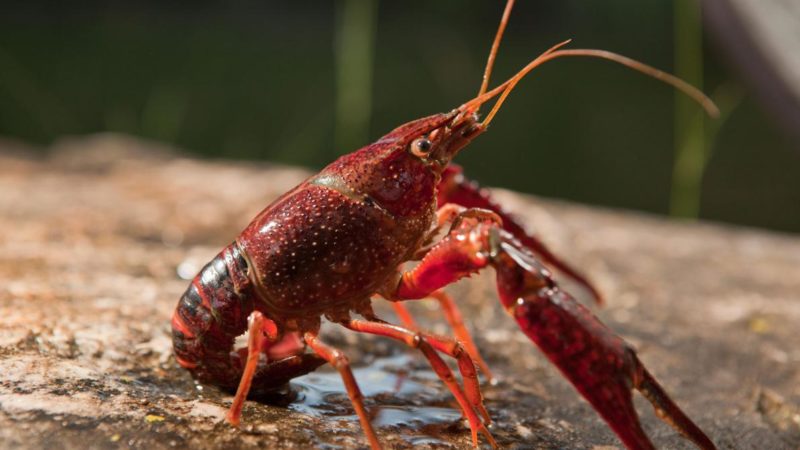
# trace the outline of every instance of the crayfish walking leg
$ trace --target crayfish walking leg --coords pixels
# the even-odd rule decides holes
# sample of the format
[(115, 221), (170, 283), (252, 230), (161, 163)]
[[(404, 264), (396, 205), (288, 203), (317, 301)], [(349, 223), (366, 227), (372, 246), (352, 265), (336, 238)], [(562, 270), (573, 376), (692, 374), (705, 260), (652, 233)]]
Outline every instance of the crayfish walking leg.
[(252, 382), (262, 350), (264, 339), (262, 331), (264, 320), (263, 314), (255, 310), (248, 319), (248, 353), (241, 380), (230, 409), (226, 416), (226, 420), (233, 426), (238, 426), (240, 420), (242, 408), (245, 401), (250, 390)]
[[(465, 325), (461, 314), (453, 298), (443, 290), (432, 292), (429, 297), (434, 298), (440, 305), (441, 309), (457, 340), (464, 348), (474, 362), (490, 381), (494, 378), (488, 365), (480, 354), (476, 345)], [(400, 302), (393, 302), (392, 305), (397, 315), (405, 327), (415, 330), (420, 329), (404, 304)]]
[(416, 268), (404, 273), (391, 299), (416, 299), (428, 296), (431, 292), (488, 266), (495, 267), (500, 300), (526, 335), (533, 340), (605, 420), (628, 448), (645, 450), (655, 448), (642, 429), (632, 401), (632, 389), (637, 389), (653, 404), (659, 416), (703, 450), (715, 449), (714, 444), (681, 410), (668, 396), (641, 363), (630, 346), (599, 321), (591, 312), (558, 287), (549, 273), (520, 242), (487, 214), (468, 210), (456, 220), (447, 236), (429, 251)]
[(317, 332), (313, 332), (309, 331), (304, 334), (304, 340), (312, 349), (317, 354), (339, 371), (345, 385), (346, 390), (353, 406), (359, 418), (363, 430), (373, 450), (379, 450), (381, 447), (371, 423), (370, 419), (363, 403), (363, 395), (353, 375), (348, 358), (339, 350), (330, 346), (319, 339)]
[[(483, 405), (476, 369), (472, 360), (460, 344), (451, 340), (430, 335), (426, 333), (416, 332), (399, 326), (375, 320), (361, 320), (351, 319), (342, 323), (343, 326), (355, 331), (388, 337), (403, 342), (410, 347), (419, 349), (427, 359), (437, 375), (448, 387), (456, 399), (469, 423), (472, 434), (473, 446), (478, 447), (478, 432), (482, 433), (494, 449), (498, 447), (493, 437), (476, 413), (480, 412), (488, 423), (489, 417)], [(436, 351), (440, 351), (456, 359), (461, 374), (465, 389), (459, 387), (452, 372)]]

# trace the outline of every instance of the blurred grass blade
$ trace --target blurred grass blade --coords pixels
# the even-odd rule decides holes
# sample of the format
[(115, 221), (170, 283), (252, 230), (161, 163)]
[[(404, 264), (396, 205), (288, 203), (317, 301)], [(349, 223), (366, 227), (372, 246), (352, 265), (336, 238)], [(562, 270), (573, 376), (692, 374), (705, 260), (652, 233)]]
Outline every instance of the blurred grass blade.
[[(699, 217), (703, 175), (706, 161), (706, 143), (704, 133), (704, 125), (705, 117), (697, 112), (697, 105), (680, 93), (675, 93), (674, 135), (675, 155), (673, 169), (670, 208), (670, 214), (675, 217), (694, 219)], [(702, 90), (703, 86), (703, 61), (701, 11), (699, 0), (674, 0), (674, 15), (675, 75)]]
[(181, 131), (186, 111), (187, 100), (180, 88), (163, 84), (159, 84), (152, 88), (141, 111), (141, 123), (139, 132), (143, 135), (151, 138), (173, 143), (177, 142)]
[(37, 81), (33, 73), (27, 70), (22, 64), (3, 48), (0, 46), (0, 90), (5, 92), (15, 101), (21, 109), (26, 111), (33, 121), (37, 122), (45, 139), (51, 140), (66, 132), (74, 132), (75, 125), (71, 117), (73, 117), (54, 94), (48, 91), (47, 86)]
[(337, 155), (352, 151), (368, 143), (372, 96), (372, 83), (376, 16), (378, 5), (378, 0), (343, 0), (338, 3), (335, 48), (336, 72), (335, 151)]

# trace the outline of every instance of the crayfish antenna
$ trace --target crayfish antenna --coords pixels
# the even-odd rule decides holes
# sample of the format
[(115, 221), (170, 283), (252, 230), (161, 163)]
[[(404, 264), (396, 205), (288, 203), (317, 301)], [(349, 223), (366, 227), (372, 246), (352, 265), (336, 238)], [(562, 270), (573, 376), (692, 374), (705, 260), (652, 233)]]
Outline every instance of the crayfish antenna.
[[(483, 128), (489, 124), (510, 92), (525, 75), (543, 63), (563, 56), (584, 56), (605, 59), (620, 64), (649, 76), (672, 86), (687, 95), (704, 108), (707, 114), (713, 118), (719, 117), (719, 110), (712, 100), (698, 89), (677, 77), (631, 58), (608, 51), (595, 49), (550, 49), (531, 62), (510, 79), (490, 92), (494, 92), (499, 88), (503, 88), (503, 92), (482, 124)], [(562, 47), (564, 43), (556, 47)]]
[(483, 77), (481, 86), (477, 95), (478, 98), (487, 91), (490, 78), (496, 56), (506, 27), (514, 4), (514, 0), (508, 0), (505, 9), (489, 54)]

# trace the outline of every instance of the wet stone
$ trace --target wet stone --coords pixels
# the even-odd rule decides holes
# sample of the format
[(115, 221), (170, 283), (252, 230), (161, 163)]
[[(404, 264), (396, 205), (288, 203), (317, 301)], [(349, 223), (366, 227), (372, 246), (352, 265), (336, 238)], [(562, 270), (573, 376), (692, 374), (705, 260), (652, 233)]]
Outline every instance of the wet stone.
[[(0, 150), (0, 350), (0, 448), (137, 449), (208, 448), (366, 448), (366, 442), (337, 373), (328, 366), (294, 381), (283, 391), (246, 403), (241, 429), (232, 429), (221, 421), (232, 398), (229, 393), (195, 383), (172, 357), (169, 319), (188, 279), (237, 234), (266, 203), (305, 178), (308, 172), (286, 167), (184, 159), (167, 149), (125, 137), (102, 135), (57, 143), (44, 160)], [(604, 322), (636, 347), (644, 363), (673, 397), (722, 449), (795, 449), (800, 447), (800, 257), (800, 238), (793, 236), (712, 224), (683, 224), (634, 213), (603, 210), (497, 191), (498, 198), (569, 261), (589, 274), (609, 299), (605, 308), (590, 306)], [(500, 379), (495, 385), (484, 384), (485, 403), (494, 420), (492, 431), (502, 447), (524, 449), (610, 449), (623, 447), (606, 425), (517, 328), (495, 300), (493, 277), (486, 273), (451, 287), (485, 358)], [(343, 349), (351, 360), (382, 443), (389, 449), (470, 449), (470, 434), (453, 399), (419, 355), (386, 340), (357, 335), (327, 323), (322, 330), (327, 341)], [(684, 449), (693, 447), (657, 418), (647, 402), (636, 398), (645, 429), (659, 448)], [(423, 300), (409, 306), (422, 325), (439, 333), (449, 333), (437, 308)], [(376, 301), (376, 311), (388, 320), (397, 321), (386, 304)], [(564, 286), (589, 305), (588, 294), (564, 280)]]

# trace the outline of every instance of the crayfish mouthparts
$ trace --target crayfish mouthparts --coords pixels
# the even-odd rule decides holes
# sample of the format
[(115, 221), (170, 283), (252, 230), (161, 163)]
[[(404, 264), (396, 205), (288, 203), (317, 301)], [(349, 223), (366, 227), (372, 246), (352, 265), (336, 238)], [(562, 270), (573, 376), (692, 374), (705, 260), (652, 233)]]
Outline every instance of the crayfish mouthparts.
[(428, 134), (428, 139), (433, 143), (433, 150), (430, 155), (430, 160), (435, 161), (441, 170), (444, 170), (453, 158), (476, 137), (484, 132), (486, 128), (480, 123), (476, 112), (467, 112), (459, 109), (455, 109), (446, 115), (453, 115), (453, 118), (443, 126), (434, 130)]

